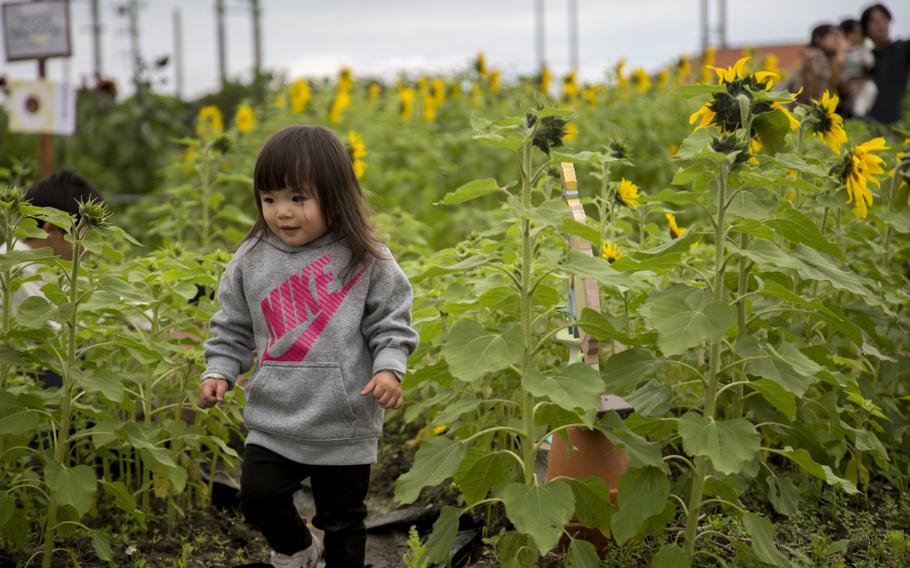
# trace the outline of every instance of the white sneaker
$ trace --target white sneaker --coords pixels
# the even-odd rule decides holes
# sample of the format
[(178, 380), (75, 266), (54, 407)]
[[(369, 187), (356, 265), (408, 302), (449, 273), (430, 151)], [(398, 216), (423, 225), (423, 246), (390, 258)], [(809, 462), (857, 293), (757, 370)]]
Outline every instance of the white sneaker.
[(312, 539), (312, 544), (307, 548), (296, 552), (290, 556), (279, 553), (275, 551), (271, 551), (271, 563), (274, 568), (315, 568), (322, 555), (323, 549), (322, 544), (316, 536), (311, 533)]

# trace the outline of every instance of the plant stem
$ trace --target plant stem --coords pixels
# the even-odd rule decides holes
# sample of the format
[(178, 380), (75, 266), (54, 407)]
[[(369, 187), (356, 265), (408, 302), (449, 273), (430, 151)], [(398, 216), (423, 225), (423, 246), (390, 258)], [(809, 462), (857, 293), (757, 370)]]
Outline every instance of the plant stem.
[[(520, 309), (521, 323), (524, 336), (524, 344), (521, 368), (522, 380), (532, 369), (532, 356), (533, 336), (531, 326), (531, 274), (532, 252), (530, 228), (530, 220), (527, 213), (531, 206), (531, 192), (530, 175), (532, 164), (532, 142), (534, 130), (524, 144), (521, 165), (523, 169), (521, 195), (523, 213), (521, 223), (522, 253), (520, 280)], [(522, 450), (525, 484), (536, 485), (536, 452), (534, 442), (534, 425), (533, 421), (534, 403), (532, 395), (526, 391), (522, 391), (522, 421), (523, 425)]]
[[(69, 294), (72, 311), (68, 323), (67, 359), (63, 371), (63, 386), (62, 411), (58, 436), (55, 451), (55, 462), (65, 469), (68, 465), (69, 445), (69, 435), (71, 423), (72, 404), (75, 381), (73, 373), (77, 358), (76, 335), (78, 320), (78, 309), (79, 303), (78, 284), (80, 264), (82, 254), (81, 243), (85, 235), (79, 226), (74, 227), (73, 254), (71, 263), (70, 286)], [(51, 497), (48, 504), (48, 512), (42, 561), (42, 568), (51, 568), (57, 520), (57, 504)]]
[[(723, 301), (724, 295), (725, 245), (724, 235), (725, 227), (725, 204), (727, 177), (729, 164), (725, 161), (720, 164), (718, 183), (717, 220), (715, 227), (715, 272), (713, 286), (713, 301)], [(693, 477), (688, 509), (686, 532), (686, 551), (691, 558), (694, 553), (698, 516), (701, 505), (708, 464), (708, 457), (698, 456), (695, 461), (696, 467)], [(706, 383), (703, 416), (710, 420), (714, 420), (718, 384), (722, 338), (710, 342), (710, 367)]]
[[(739, 258), (737, 296), (741, 297), (748, 292), (749, 277), (748, 260), (742, 253)], [(737, 310), (737, 340), (747, 337), (747, 307), (745, 301), (741, 301), (736, 304)], [(735, 399), (733, 403), (732, 413), (732, 418), (738, 418), (743, 416), (743, 408), (744, 386), (741, 384), (735, 387), (734, 395)], [(750, 239), (748, 235), (744, 233), (740, 235), (740, 248), (743, 250), (748, 247)], [(745, 365), (742, 366), (742, 375), (745, 379)]]

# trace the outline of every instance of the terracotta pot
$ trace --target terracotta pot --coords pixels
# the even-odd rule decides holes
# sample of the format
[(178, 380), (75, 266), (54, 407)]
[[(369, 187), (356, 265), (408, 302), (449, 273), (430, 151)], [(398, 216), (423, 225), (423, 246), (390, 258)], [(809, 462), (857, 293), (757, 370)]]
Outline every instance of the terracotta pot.
[[(548, 459), (547, 477), (548, 481), (559, 476), (577, 479), (594, 476), (600, 477), (610, 489), (612, 502), (616, 506), (617, 486), (618, 479), (627, 469), (630, 458), (627, 452), (617, 449), (604, 434), (596, 430), (573, 428), (567, 430), (569, 439), (575, 448), (571, 450), (561, 435), (557, 433), (552, 436)], [(580, 538), (593, 544), (602, 558), (609, 545), (609, 540), (601, 531), (585, 527), (573, 519), (566, 528), (573, 538)], [(562, 549), (569, 546), (569, 538), (564, 534), (559, 544)]]

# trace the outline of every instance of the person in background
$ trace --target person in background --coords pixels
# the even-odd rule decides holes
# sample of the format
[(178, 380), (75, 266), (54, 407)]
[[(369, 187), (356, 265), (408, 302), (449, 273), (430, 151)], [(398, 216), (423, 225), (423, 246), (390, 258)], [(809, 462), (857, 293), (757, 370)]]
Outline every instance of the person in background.
[(910, 40), (891, 40), (890, 29), (892, 18), (891, 12), (882, 4), (875, 4), (863, 10), (860, 21), (865, 35), (870, 38), (873, 44), (874, 67), (872, 74), (878, 93), (875, 102), (868, 114), (869, 117), (884, 124), (893, 124), (901, 119), (901, 106), (907, 89), (908, 77), (910, 73)]
[(802, 87), (802, 91), (796, 99), (801, 103), (808, 104), (813, 100), (819, 100), (824, 91), (836, 92), (842, 66), (847, 46), (840, 28), (831, 24), (822, 24), (814, 28), (811, 33), (809, 45), (803, 54), (803, 62), (799, 72), (795, 78), (796, 84), (790, 86), (793, 93)]
[(866, 116), (874, 103), (878, 92), (872, 77), (871, 72), (874, 66), (874, 59), (871, 52), (865, 44), (865, 36), (862, 26), (858, 20), (852, 18), (843, 20), (840, 25), (848, 46), (844, 59), (840, 80), (839, 90), (845, 115), (860, 118)]

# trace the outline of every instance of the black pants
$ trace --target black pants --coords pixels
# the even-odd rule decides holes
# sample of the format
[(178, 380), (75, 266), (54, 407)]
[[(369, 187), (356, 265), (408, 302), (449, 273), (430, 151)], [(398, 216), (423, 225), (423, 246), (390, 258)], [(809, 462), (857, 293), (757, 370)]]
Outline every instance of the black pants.
[(310, 476), (316, 507), (316, 515), (313, 520), (314, 525), (325, 532), (325, 556), (326, 568), (352, 568), (363, 567), (366, 541), (365, 519), (367, 511), (365, 500), (369, 485), (370, 465), (336, 466), (324, 466), (300, 464), (283, 457), (263, 447), (251, 444), (246, 446), (242, 466), (241, 489), (241, 507), (246, 519), (262, 533), (275, 551), (288, 556), (311, 545), (311, 536), (293, 504), (293, 493), (299, 489), (301, 481)]

